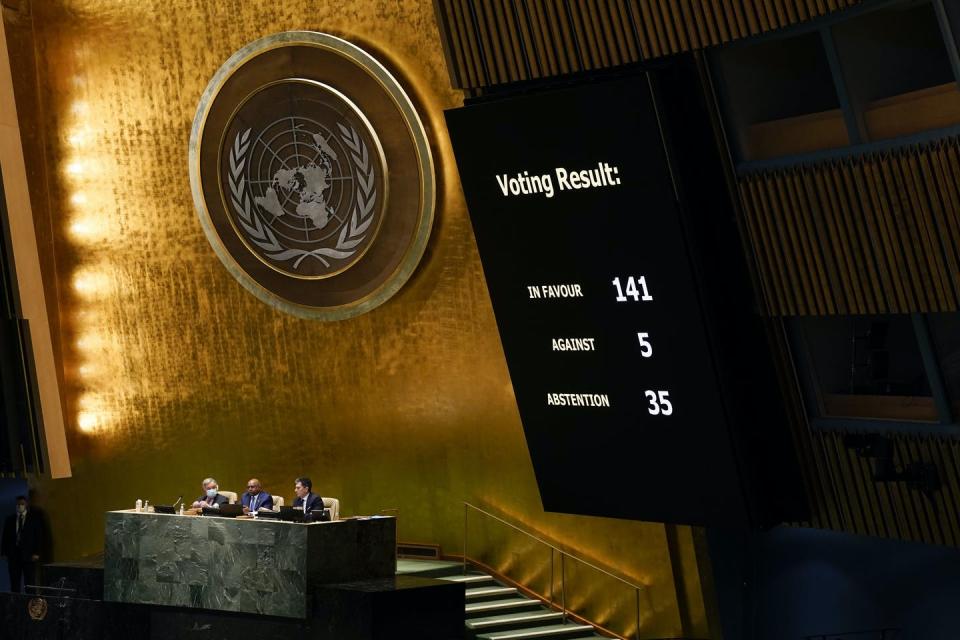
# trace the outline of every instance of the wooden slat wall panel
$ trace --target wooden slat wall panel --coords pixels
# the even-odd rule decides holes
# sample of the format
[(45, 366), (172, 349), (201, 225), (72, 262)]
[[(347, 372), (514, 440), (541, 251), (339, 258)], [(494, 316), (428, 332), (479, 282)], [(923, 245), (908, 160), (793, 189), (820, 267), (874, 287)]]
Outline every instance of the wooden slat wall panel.
[(929, 312), (957, 311), (960, 304), (960, 139), (953, 138), (935, 143), (876, 155), (748, 175), (739, 178), (740, 197), (769, 312), (773, 316)]
[(812, 503), (812, 521), (798, 524), (854, 533), (960, 547), (960, 442), (952, 438), (929, 436), (890, 436), (893, 440), (894, 461), (898, 468), (916, 462), (934, 465), (942, 483), (939, 490), (928, 494), (904, 481), (878, 482), (874, 480), (874, 460), (859, 455), (844, 444), (844, 433), (808, 432), (810, 446), (802, 449), (804, 465), (808, 472), (808, 496)]
[(475, 90), (503, 83), (608, 67), (715, 45), (805, 21), (858, 4), (864, 0), (460, 0), (435, 0), (435, 8), (446, 50), (451, 81), (456, 88)]

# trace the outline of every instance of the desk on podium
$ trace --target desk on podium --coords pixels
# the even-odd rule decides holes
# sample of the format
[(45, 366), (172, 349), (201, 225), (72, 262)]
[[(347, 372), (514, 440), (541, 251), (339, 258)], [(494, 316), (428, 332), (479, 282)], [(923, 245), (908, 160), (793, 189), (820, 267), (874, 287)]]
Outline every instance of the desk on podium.
[(379, 517), (304, 524), (278, 521), (171, 515), (128, 511), (107, 512), (104, 566), (104, 597), (105, 601), (185, 607), (301, 618), (310, 616), (310, 600), (320, 585), (394, 577), (396, 562), (396, 518)]

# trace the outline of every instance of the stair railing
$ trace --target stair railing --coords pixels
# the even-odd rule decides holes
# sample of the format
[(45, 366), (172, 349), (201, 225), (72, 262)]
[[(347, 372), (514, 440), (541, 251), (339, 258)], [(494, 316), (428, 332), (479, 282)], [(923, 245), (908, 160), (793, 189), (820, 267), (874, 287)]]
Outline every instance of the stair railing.
[(563, 619), (567, 619), (569, 610), (566, 603), (566, 564), (568, 560), (588, 567), (605, 575), (625, 585), (634, 591), (635, 595), (636, 615), (636, 622), (635, 639), (639, 640), (641, 631), (641, 592), (645, 587), (626, 580), (588, 561), (573, 555), (563, 550), (535, 535), (494, 514), (468, 502), (464, 502), (463, 572), (466, 576), (468, 565), (468, 528), (469, 514), (472, 510), (505, 526), (550, 549), (550, 604), (556, 606), (554, 590), (555, 579), (554, 568), (556, 555), (560, 557), (560, 603)]

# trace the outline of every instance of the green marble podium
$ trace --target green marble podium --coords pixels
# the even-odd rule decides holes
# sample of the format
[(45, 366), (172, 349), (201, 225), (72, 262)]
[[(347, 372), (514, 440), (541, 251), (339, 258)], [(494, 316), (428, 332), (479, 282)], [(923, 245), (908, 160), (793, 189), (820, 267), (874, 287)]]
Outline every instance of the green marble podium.
[(104, 564), (104, 601), (175, 606), (300, 618), (310, 615), (310, 600), (320, 585), (394, 577), (396, 564), (396, 518), (380, 517), (305, 524), (265, 520), (236, 519), (115, 511), (107, 513)]

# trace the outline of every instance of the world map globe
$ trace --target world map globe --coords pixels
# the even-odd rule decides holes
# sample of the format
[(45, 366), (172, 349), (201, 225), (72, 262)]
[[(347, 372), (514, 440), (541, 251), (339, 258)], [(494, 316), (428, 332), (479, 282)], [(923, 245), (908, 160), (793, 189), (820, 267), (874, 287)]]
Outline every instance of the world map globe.
[(279, 219), (287, 218), (287, 226), (301, 227), (300, 223), (289, 218), (302, 221), (302, 228), (309, 234), (310, 229), (323, 230), (336, 215), (336, 206), (331, 200), (331, 188), (335, 180), (345, 177), (336, 175), (340, 156), (328, 141), (332, 137), (326, 132), (318, 129), (315, 122), (292, 117), (287, 128), (272, 133), (271, 137), (260, 136), (254, 145), (254, 151), (261, 147), (259, 169), (266, 172), (265, 176), (250, 175), (251, 185), (260, 184), (259, 195), (254, 195), (254, 203), (269, 217), (265, 220), (272, 228)]

